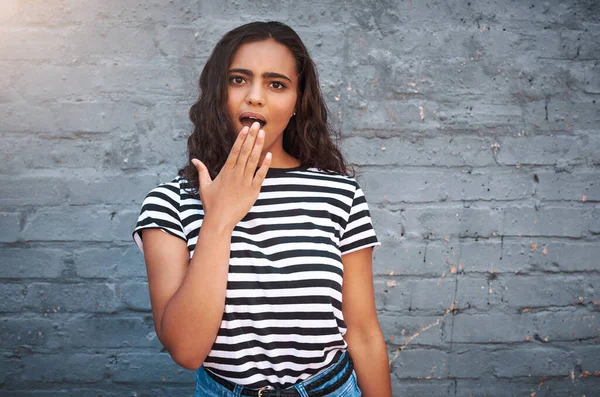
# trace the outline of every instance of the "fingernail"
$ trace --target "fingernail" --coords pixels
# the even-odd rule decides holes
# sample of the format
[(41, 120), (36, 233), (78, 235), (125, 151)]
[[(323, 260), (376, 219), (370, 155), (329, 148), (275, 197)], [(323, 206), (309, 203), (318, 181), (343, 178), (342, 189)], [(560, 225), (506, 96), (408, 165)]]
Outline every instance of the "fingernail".
[(260, 123), (255, 121), (252, 125), (253, 128), (258, 128), (260, 127)]

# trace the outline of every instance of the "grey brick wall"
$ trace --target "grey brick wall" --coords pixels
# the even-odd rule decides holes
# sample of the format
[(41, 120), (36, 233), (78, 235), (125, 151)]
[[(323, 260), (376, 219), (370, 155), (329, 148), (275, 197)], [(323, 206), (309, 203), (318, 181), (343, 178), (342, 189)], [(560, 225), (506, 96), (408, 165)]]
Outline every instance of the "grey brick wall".
[(143, 258), (129, 238), (143, 197), (157, 183), (172, 178), (184, 159), (186, 134), (191, 130), (186, 111), (195, 98), (198, 74), (217, 39), (229, 29), (252, 20), (274, 19), (286, 22), (299, 32), (316, 60), (331, 113), (344, 135), (343, 148), (349, 161), (357, 167), (383, 247), (375, 255), (375, 282), (380, 321), (389, 346), (395, 396), (600, 396), (600, 2), (593, 0), (501, 1), (263, 1), (258, 4), (234, 1), (3, 0), (0, 5), (0, 338), (0, 396), (126, 396), (193, 395), (193, 372), (178, 368), (161, 348), (153, 331)]

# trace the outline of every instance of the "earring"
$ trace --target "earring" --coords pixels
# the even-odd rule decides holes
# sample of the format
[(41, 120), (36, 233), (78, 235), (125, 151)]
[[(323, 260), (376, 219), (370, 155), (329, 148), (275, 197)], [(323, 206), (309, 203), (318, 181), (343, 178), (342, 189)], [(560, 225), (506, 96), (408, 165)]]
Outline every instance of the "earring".
[(296, 112), (294, 112), (293, 115), (294, 117), (296, 114)]

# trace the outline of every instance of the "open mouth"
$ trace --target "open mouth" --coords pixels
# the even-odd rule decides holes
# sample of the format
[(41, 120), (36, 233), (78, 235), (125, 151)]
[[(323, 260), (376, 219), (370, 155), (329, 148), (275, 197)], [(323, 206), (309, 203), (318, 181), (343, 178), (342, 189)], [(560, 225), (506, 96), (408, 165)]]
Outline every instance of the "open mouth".
[(260, 124), (260, 128), (262, 129), (266, 125), (266, 121), (265, 121), (263, 116), (258, 114), (254, 114), (249, 112), (245, 112), (241, 114), (239, 119), (241, 124), (244, 126), (250, 127), (254, 122), (259, 122)]

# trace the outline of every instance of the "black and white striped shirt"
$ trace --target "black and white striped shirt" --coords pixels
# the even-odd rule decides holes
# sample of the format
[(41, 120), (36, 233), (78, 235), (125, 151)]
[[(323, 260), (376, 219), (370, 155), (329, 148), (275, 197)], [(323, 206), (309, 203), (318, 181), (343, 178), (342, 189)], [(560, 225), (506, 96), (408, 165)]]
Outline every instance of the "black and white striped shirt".
[[(342, 284), (343, 270), (341, 255), (361, 249), (380, 245), (373, 229), (369, 211), (363, 192), (354, 178), (324, 172), (315, 168), (298, 167), (289, 169), (270, 169), (264, 182), (257, 200), (246, 216), (236, 225), (232, 234), (229, 272), (224, 313), (216, 340), (204, 364), (205, 368), (232, 382), (254, 388), (277, 384), (287, 387), (321, 371), (337, 360), (348, 347), (343, 338), (346, 331), (342, 310)], [(151, 191), (144, 200), (133, 238), (143, 252), (141, 230), (151, 228), (158, 228), (186, 241), (192, 258), (204, 215), (201, 201), (193, 197), (186, 181), (178, 176), (170, 182), (162, 184)]]

